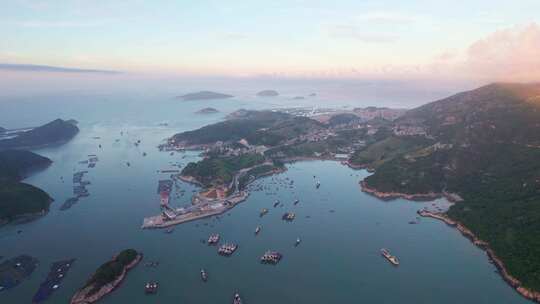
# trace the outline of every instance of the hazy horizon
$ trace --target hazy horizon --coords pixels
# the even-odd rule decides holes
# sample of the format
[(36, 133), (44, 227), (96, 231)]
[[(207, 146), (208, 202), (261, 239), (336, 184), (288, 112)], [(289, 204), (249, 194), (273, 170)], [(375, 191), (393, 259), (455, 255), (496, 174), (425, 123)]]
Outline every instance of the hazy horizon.
[[(399, 80), (427, 81), (446, 84), (465, 83), (485, 84), (494, 81), (540, 81), (540, 59), (537, 55), (540, 44), (540, 2), (532, 0), (520, 1), (520, 6), (505, 0), (469, 2), (466, 7), (447, 1), (397, 3), (393, 1), (274, 1), (270, 3), (258, 1), (232, 1), (225, 3), (208, 0), (189, 3), (163, 1), (158, 4), (150, 1), (127, 1), (122, 3), (106, 1), (61, 1), (21, 0), (0, 5), (0, 31), (4, 40), (0, 47), (0, 78), (3, 82), (14, 76), (21, 81), (38, 79), (40, 74), (49, 73), (48, 78), (63, 77), (55, 73), (70, 72), (71, 77), (87, 80), (66, 69), (80, 69), (87, 72), (116, 71), (141, 78), (221, 78), (240, 79), (253, 78), (290, 79)], [(54, 69), (31, 70), (27, 65), (58, 67)], [(27, 66), (26, 71), (16, 70), (13, 65)], [(98, 75), (108, 79), (110, 75)]]

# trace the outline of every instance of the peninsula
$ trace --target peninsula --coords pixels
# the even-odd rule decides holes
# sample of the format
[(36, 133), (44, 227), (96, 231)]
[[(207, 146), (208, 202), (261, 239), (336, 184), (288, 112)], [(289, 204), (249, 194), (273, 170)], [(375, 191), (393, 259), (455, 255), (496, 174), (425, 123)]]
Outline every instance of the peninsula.
[(70, 302), (70, 304), (88, 304), (96, 302), (117, 288), (125, 278), (129, 270), (135, 267), (143, 258), (142, 254), (133, 249), (126, 249), (121, 252), (112, 258), (112, 260), (100, 266), (88, 281), (85, 286), (75, 293)]
[(19, 132), (13, 132), (13, 135), (6, 139), (0, 139), (0, 150), (11, 149), (28, 149), (45, 147), (45, 146), (65, 143), (74, 137), (79, 131), (78, 127), (76, 125), (61, 119), (56, 119), (56, 120), (35, 128), (26, 129)]
[(47, 193), (40, 189), (31, 185), (19, 182), (33, 172), (46, 168), (52, 163), (50, 159), (43, 157), (32, 152), (20, 150), (6, 150), (0, 152), (0, 224), (5, 224), (14, 220), (42, 215), (46, 213), (52, 200)]
[(224, 99), (230, 98), (234, 97), (234, 96), (226, 94), (209, 91), (202, 91), (198, 92), (190, 93), (183, 95), (175, 97), (178, 99), (181, 99), (185, 101), (203, 100)]

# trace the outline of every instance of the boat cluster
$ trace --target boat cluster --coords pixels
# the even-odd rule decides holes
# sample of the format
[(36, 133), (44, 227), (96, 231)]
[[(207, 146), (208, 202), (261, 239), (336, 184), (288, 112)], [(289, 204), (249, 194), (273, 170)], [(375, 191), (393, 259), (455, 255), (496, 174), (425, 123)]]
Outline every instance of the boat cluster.
[(218, 234), (213, 234), (211, 235), (210, 235), (207, 241), (208, 245), (216, 245), (218, 244), (220, 239), (220, 235)]
[(295, 218), (295, 213), (291, 212), (286, 212), (288, 213), (285, 213), (282, 217), (283, 220), (288, 221), (293, 221)]
[(158, 287), (158, 283), (154, 281), (146, 283), (145, 288), (145, 293), (150, 294), (155, 294), (157, 291)]
[(261, 263), (268, 264), (278, 264), (282, 257), (282, 254), (276, 251), (268, 251), (260, 258), (261, 262)]
[(236, 250), (238, 247), (238, 245), (236, 244), (230, 243), (226, 243), (219, 247), (218, 252), (219, 255), (228, 256), (232, 255)]

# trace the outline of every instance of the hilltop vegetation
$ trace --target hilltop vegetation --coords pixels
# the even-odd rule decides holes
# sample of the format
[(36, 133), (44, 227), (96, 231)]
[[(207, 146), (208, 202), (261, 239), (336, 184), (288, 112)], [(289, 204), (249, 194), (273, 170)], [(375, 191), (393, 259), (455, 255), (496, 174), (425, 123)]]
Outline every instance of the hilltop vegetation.
[(32, 152), (21, 150), (7, 150), (3, 151), (0, 151), (0, 181), (18, 181), (24, 178), (31, 171), (46, 167), (52, 163), (50, 159), (36, 154)]
[(259, 130), (263, 128), (267, 128), (278, 122), (291, 117), (290, 115), (278, 112), (264, 111), (243, 111), (240, 113), (232, 114), (234, 118), (214, 124), (209, 125), (196, 130), (180, 133), (173, 136), (170, 140), (176, 143), (184, 143), (187, 145), (213, 144), (219, 141), (225, 142), (232, 141), (236, 141), (253, 135)]
[(23, 215), (30, 215), (40, 213), (48, 210), (51, 200), (47, 193), (40, 189), (31, 185), (19, 181), (32, 171), (42, 169), (48, 166), (51, 162), (49, 159), (28, 151), (16, 150), (8, 150), (6, 151), (0, 151), (0, 222), (9, 222)]
[(185, 176), (190, 176), (195, 178), (195, 179), (206, 187), (209, 187), (215, 185), (228, 185), (232, 180), (235, 173), (242, 169), (251, 167), (263, 163), (265, 159), (261, 154), (244, 154), (239, 156), (223, 157), (214, 156), (206, 158), (198, 162), (194, 163), (195, 162), (190, 163), (182, 170), (181, 174)]
[(8, 139), (0, 140), (0, 150), (11, 149), (16, 149), (37, 147), (65, 142), (73, 138), (79, 131), (78, 127), (71, 123), (57, 118), (56, 120), (41, 126), (19, 134), (18, 136)]
[(100, 266), (86, 284), (85, 287), (93, 287), (88, 294), (90, 295), (98, 291), (105, 285), (114, 281), (122, 274), (126, 267), (136, 259), (138, 255), (137, 251), (133, 249), (126, 249), (121, 252), (112, 260)]
[(411, 194), (448, 191), (459, 194), (465, 200), (452, 206), (448, 212), (448, 216), (464, 224), (481, 239), (485, 240), (506, 265), (509, 272), (520, 280), (527, 287), (540, 291), (540, 102), (540, 85), (493, 84), (469, 92), (465, 92), (409, 111), (394, 123), (398, 126), (420, 128), (426, 131), (427, 142), (410, 145), (410, 137), (401, 138), (405, 143), (388, 145), (396, 139), (387, 138), (356, 154), (367, 162), (382, 158), (387, 160), (376, 165), (376, 172), (364, 180), (368, 186), (383, 192), (397, 192)]

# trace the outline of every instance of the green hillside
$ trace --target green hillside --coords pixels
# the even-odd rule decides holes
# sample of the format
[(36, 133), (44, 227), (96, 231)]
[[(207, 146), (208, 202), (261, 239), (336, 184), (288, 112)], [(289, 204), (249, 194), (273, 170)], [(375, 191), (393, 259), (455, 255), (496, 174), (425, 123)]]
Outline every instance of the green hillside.
[[(395, 153), (390, 160), (378, 166), (376, 172), (365, 180), (368, 186), (387, 192), (395, 191), (409, 194), (447, 191), (459, 194), (465, 200), (452, 206), (448, 213), (450, 217), (463, 223), (482, 239), (488, 243), (507, 266), (509, 271), (528, 287), (540, 290), (540, 101), (540, 85), (493, 84), (469, 92), (465, 92), (412, 110), (396, 121), (397, 125), (417, 126), (424, 128), (434, 145)], [(371, 157), (376, 158), (384, 155), (384, 151)], [(375, 145), (384, 145), (386, 139)]]

